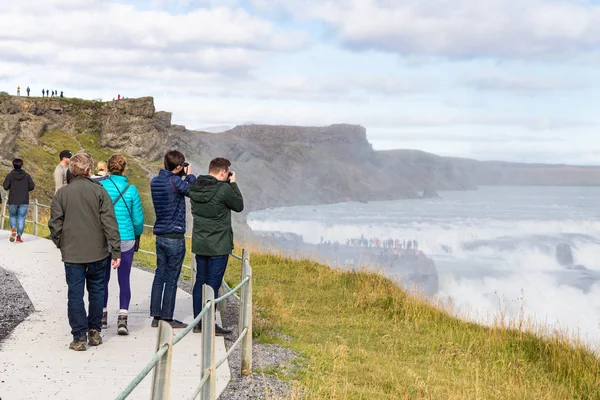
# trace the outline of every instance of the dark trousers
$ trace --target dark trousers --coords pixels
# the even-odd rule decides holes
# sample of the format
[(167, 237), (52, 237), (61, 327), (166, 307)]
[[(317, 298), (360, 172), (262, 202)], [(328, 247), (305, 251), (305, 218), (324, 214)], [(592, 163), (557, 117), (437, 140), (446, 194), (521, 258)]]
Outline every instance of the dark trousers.
[[(87, 337), (88, 329), (94, 329), (101, 330), (101, 324), (103, 300), (104, 296), (104, 260), (83, 264), (77, 264), (65, 263), (65, 269), (66, 279), (68, 286), (68, 317), (72, 335), (75, 340), (82, 337)], [(86, 285), (87, 284), (89, 311), (87, 316), (83, 298)]]
[(174, 313), (178, 281), (186, 251), (186, 246), (185, 239), (174, 239), (157, 236), (156, 241), (157, 265), (154, 278), (151, 295), (150, 314), (155, 317), (160, 317), (163, 319), (172, 319)]
[(202, 290), (202, 286), (205, 284), (209, 285), (214, 291), (215, 298), (218, 298), (218, 291), (221, 285), (224, 276), (228, 261), (229, 255), (215, 256), (206, 256), (196, 255), (197, 274), (195, 283), (193, 289), (193, 306), (194, 318), (200, 313), (203, 307)]
[[(120, 310), (129, 310), (129, 308), (131, 297), (131, 290), (130, 279), (132, 264), (135, 252), (133, 248), (129, 250), (121, 253), (121, 262), (117, 272), (120, 292), (119, 296)], [(104, 307), (106, 308), (108, 304), (109, 291), (108, 287), (110, 279), (110, 275), (112, 270), (111, 263), (111, 257), (108, 257), (105, 262), (104, 300)]]

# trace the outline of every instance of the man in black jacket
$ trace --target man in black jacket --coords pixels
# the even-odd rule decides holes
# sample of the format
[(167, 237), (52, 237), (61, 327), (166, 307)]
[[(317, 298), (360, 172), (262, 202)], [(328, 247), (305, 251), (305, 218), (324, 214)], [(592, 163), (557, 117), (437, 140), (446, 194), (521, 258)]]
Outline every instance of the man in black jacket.
[(23, 160), (16, 157), (13, 161), (14, 170), (7, 175), (4, 181), (3, 186), (5, 190), (10, 191), (8, 199), (9, 212), (10, 216), (10, 223), (12, 231), (9, 241), (13, 242), (22, 243), (22, 237), (25, 225), (25, 221), (29, 203), (29, 192), (33, 190), (35, 185), (31, 176), (22, 169), (23, 165)]

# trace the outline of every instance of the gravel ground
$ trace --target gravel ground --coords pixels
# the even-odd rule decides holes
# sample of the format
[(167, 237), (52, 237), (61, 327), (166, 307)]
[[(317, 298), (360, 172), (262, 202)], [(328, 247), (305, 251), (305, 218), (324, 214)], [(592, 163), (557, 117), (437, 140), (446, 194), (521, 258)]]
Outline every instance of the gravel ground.
[[(288, 383), (278, 378), (277, 374), (285, 374), (293, 373), (294, 367), (294, 361), (299, 356), (288, 348), (271, 344), (260, 344), (253, 340), (253, 374), (241, 378), (240, 373), (241, 364), (239, 347), (229, 356), (229, 364), (231, 372), (231, 380), (219, 399), (226, 400), (267, 399), (281, 399), (290, 398), (291, 388)], [(232, 345), (238, 337), (238, 313), (239, 302), (234, 298), (229, 298), (225, 305), (225, 309), (221, 314), (224, 327), (233, 330), (233, 334), (229, 336), (225, 342), (227, 349)], [(179, 287), (191, 294), (192, 285), (190, 281), (180, 280)], [(139, 265), (135, 266), (141, 269), (153, 273), (155, 270)]]
[(11, 273), (0, 267), (0, 341), (6, 337), (11, 331), (35, 310), (27, 294), (16, 277)]

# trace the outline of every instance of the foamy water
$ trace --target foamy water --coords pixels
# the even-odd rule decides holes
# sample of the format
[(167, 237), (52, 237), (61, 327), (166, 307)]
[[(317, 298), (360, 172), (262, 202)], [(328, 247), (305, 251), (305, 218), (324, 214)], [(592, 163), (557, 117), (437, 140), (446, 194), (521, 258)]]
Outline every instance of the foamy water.
[[(413, 200), (280, 208), (251, 213), (248, 221), (253, 230), (291, 232), (301, 235), (306, 243), (319, 243), (321, 239), (343, 243), (348, 239), (363, 237), (403, 239), (417, 239), (422, 250), (435, 261), (440, 278), (440, 298), (450, 297), (456, 306), (480, 322), (489, 322), (501, 309), (516, 317), (524, 309), (525, 316), (544, 323), (556, 324), (561, 328), (576, 331), (592, 346), (598, 348), (600, 343), (600, 188), (590, 187), (559, 188), (551, 187), (485, 187), (477, 191), (441, 193), (443, 199)], [(569, 270), (559, 264), (555, 257), (555, 246), (560, 243), (568, 243), (572, 248), (576, 264), (585, 266), (586, 270)]]

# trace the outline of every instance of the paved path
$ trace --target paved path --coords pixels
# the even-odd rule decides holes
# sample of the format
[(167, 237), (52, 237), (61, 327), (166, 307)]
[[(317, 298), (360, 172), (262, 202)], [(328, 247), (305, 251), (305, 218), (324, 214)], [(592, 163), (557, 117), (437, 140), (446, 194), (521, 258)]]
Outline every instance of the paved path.
[[(129, 318), (130, 336), (120, 336), (116, 335), (116, 318), (118, 310), (118, 286), (115, 272), (111, 277), (109, 307), (109, 328), (102, 332), (104, 344), (97, 347), (88, 347), (87, 352), (76, 352), (68, 349), (71, 337), (67, 316), (67, 294), (64, 267), (60, 260), (60, 253), (50, 241), (36, 237), (25, 235), (23, 245), (8, 242), (8, 232), (0, 230), (0, 265), (15, 274), (28, 294), (36, 311), (17, 327), (0, 345), (0, 400), (32, 399), (113, 399), (121, 391), (152, 357), (156, 347), (157, 328), (150, 328), (149, 305), (150, 291), (153, 274), (132, 268), (132, 299)], [(171, 384), (171, 399), (189, 398), (200, 379), (200, 334), (189, 333), (174, 349)], [(192, 319), (192, 298), (185, 292), (179, 289), (175, 317), (189, 323)], [(149, 399), (151, 372), (132, 394), (129, 399)], [(226, 361), (217, 371), (217, 383), (218, 393), (222, 392), (230, 378), (229, 366)], [(217, 341), (216, 358), (220, 359), (226, 352), (223, 338), (219, 337)]]

